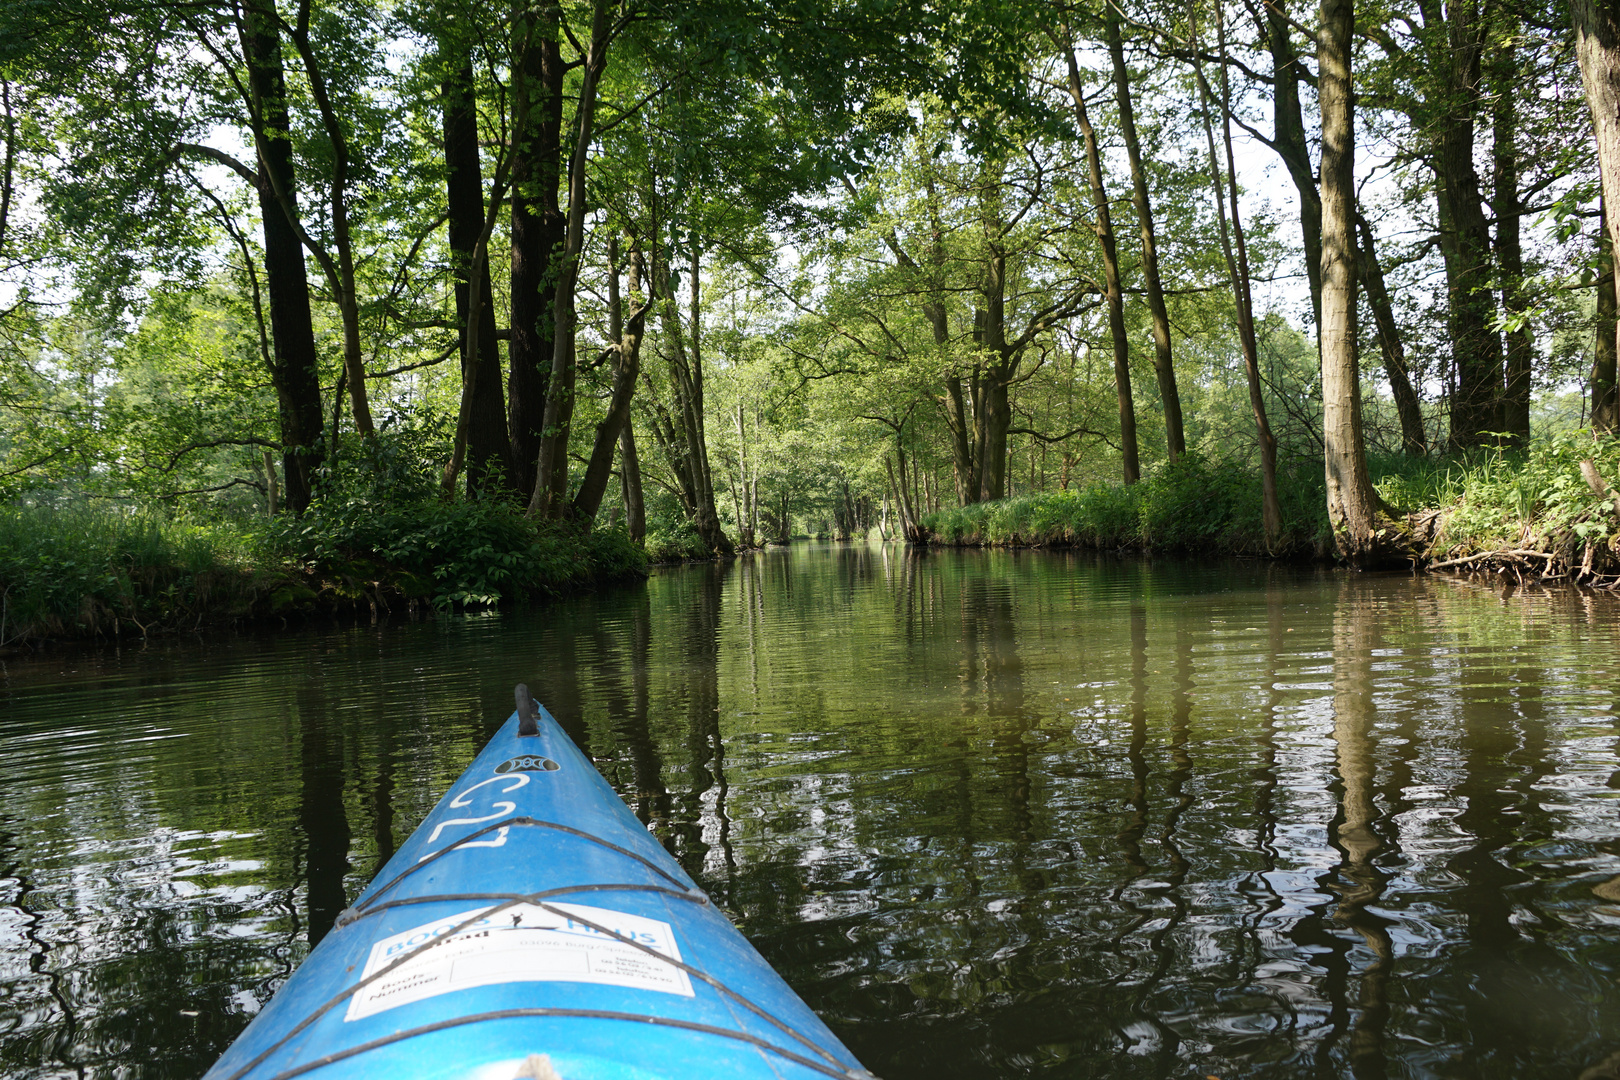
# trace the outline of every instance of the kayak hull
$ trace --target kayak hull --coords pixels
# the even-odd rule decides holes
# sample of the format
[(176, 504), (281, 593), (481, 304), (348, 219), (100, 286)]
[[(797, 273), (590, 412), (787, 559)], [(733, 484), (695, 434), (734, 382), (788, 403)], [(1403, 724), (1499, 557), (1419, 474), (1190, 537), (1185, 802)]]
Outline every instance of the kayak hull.
[(460, 1080), (664, 1080), (681, 1077), (774, 1078), (865, 1077), (857, 1061), (668, 855), (549, 715), (536, 708), (537, 734), (520, 735), (520, 716), (512, 716), (395, 855), (207, 1075), (207, 1080), (341, 1080), (364, 1077)]

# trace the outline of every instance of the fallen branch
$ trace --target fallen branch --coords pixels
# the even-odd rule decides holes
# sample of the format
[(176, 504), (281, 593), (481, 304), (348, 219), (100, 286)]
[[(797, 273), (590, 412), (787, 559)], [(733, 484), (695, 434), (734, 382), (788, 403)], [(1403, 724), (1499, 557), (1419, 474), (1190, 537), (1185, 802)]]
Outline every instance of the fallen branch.
[(1433, 570), (1462, 565), (1495, 558), (1520, 557), (1535, 557), (1549, 560), (1553, 560), (1557, 557), (1550, 553), (1525, 549), (1511, 549), (1487, 552), (1465, 557), (1430, 564), (1428, 569)]

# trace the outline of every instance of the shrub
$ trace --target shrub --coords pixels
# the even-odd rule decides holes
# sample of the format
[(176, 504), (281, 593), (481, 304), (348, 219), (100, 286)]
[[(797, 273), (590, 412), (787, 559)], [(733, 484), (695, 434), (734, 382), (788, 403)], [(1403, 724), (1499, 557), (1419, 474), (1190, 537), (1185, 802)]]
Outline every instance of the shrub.
[(691, 522), (680, 521), (661, 527), (655, 527), (649, 530), (645, 542), (646, 558), (653, 563), (670, 563), (710, 559), (711, 553)]
[(265, 527), (266, 546), (326, 580), (341, 595), (358, 596), (379, 585), (393, 586), (410, 597), (427, 599), (434, 607), (484, 606), (558, 592), (594, 582), (644, 573), (646, 561), (620, 529), (587, 534), (566, 524), (532, 522), (515, 504), (499, 498), (445, 502), (422, 497), (409, 502), (384, 501), (363, 490), (330, 494), (315, 501), (303, 517), (278, 519)]

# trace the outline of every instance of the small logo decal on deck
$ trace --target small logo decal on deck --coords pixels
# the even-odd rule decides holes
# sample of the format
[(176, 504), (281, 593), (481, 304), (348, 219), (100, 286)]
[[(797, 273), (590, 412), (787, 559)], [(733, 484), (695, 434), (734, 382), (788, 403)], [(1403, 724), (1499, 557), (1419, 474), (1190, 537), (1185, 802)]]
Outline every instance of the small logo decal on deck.
[(501, 775), (516, 772), (558, 771), (561, 765), (553, 760), (543, 756), (533, 755), (526, 755), (509, 759), (503, 762), (494, 769), (495, 773)]

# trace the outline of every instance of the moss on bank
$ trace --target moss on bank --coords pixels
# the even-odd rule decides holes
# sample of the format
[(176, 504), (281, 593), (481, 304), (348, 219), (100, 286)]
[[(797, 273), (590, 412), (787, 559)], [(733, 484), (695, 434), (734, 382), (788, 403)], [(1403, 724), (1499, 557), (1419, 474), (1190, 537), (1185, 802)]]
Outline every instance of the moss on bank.
[(487, 606), (557, 594), (646, 574), (647, 556), (621, 529), (580, 534), (563, 526), (536, 527), (515, 508), (499, 502), (415, 502), (386, 508), (352, 499), (318, 506), (305, 516), (245, 526), (178, 522), (104, 507), (0, 508), (0, 648), (50, 639), (141, 635), (278, 617), (434, 610)]
[[(1455, 568), (1532, 572), (1538, 580), (1575, 580), (1600, 586), (1620, 583), (1620, 439), (1578, 431), (1534, 444), (1527, 453), (1492, 452), (1463, 457), (1380, 457), (1370, 462), (1378, 495), (1407, 521), (1420, 564), (1439, 570)], [(976, 546), (1067, 546), (1204, 554), (1330, 557), (1332, 548), (1320, 468), (1279, 475), (1284, 525), (1283, 542), (1268, 553), (1262, 525), (1259, 476), (1244, 463), (1207, 461), (1190, 454), (1177, 463), (1159, 468), (1134, 486), (1099, 484), (1079, 491), (1038, 494), (946, 511), (924, 517), (923, 524), (934, 543)], [(1598, 478), (1599, 493), (1587, 473)]]

